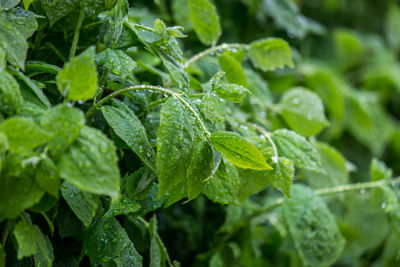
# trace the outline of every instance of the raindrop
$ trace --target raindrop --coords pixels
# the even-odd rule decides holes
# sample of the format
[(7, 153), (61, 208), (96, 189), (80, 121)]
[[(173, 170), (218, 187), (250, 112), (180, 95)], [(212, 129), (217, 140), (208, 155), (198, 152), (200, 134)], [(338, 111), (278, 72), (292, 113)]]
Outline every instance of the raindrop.
[(299, 99), (298, 98), (294, 98), (292, 101), (293, 104), (298, 104), (299, 103)]
[(360, 192), (361, 194), (365, 194), (365, 189), (361, 189)]
[(386, 205), (386, 203), (384, 201), (381, 205), (381, 208), (384, 209), (385, 209)]

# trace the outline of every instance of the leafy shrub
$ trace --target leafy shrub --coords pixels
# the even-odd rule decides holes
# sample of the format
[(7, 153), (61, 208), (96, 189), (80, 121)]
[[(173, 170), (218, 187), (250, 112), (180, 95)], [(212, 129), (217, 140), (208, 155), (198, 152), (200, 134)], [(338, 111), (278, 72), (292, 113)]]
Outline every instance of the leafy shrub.
[(0, 266), (213, 266), (398, 266), (400, 209), (397, 184), (400, 180), (392, 175), (400, 169), (397, 160), (400, 155), (400, 129), (397, 121), (400, 83), (398, 62), (400, 10), (395, 1), (319, 1), (261, 0), (165, 0), (145, 1), (109, 0), (5, 0), (0, 2), (0, 227), (2, 236), (0, 246)]

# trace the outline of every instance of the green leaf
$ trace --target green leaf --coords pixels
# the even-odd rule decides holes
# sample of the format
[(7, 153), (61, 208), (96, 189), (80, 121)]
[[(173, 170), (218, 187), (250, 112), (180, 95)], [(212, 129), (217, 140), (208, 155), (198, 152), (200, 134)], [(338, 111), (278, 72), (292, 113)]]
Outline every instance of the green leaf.
[(17, 241), (18, 245), (18, 259), (25, 257), (34, 255), (35, 262), (35, 266), (42, 266), (51, 267), (54, 260), (53, 248), (47, 236), (43, 235), (40, 229), (37, 225), (28, 225), (25, 221), (21, 220), (17, 224), (14, 229), (13, 233)]
[(209, 92), (204, 95), (204, 96), (201, 101), (200, 106), (201, 110), (205, 117), (213, 123), (221, 123), (225, 121), (225, 116), (222, 103), (220, 101), (219, 97), (213, 92)]
[(0, 267), (5, 267), (6, 259), (6, 254), (2, 245), (0, 243)]
[(375, 158), (373, 158), (370, 168), (371, 180), (376, 181), (378, 180), (391, 179), (393, 175), (393, 173), (391, 169), (387, 167), (385, 163)]
[(323, 169), (327, 172), (324, 174), (305, 171), (305, 177), (312, 187), (316, 189), (321, 188), (325, 188), (332, 187), (348, 183), (349, 178), (349, 174), (346, 165), (346, 161), (342, 154), (333, 147), (327, 144), (318, 142), (314, 144), (320, 157)]
[(223, 204), (238, 204), (238, 198), (239, 194), (240, 182), (239, 176), (237, 170), (235, 166), (229, 162), (221, 161), (220, 165), (212, 178), (208, 181), (206, 186), (203, 191), (206, 196), (211, 200)]
[(294, 64), (293, 62), (290, 48), (287, 42), (281, 39), (277, 38), (267, 38), (250, 43), (249, 54), (250, 59), (254, 65), (264, 71), (272, 71), (278, 68), (283, 68), (286, 66), (293, 68)]
[(28, 10), (31, 3), (35, 1), (36, 0), (23, 0), (24, 7), (27, 11)]
[(115, 50), (108, 48), (106, 50), (96, 55), (96, 62), (101, 65), (102, 65), (109, 71), (113, 74), (121, 77), (123, 81), (128, 75), (132, 74), (137, 65), (135, 61), (130, 57), (120, 50)]
[(7, 62), (6, 59), (6, 54), (5, 52), (1, 47), (0, 45), (0, 74), (6, 67)]
[(239, 202), (243, 202), (246, 198), (263, 190), (269, 185), (271, 184), (272, 179), (273, 171), (265, 171), (246, 169), (238, 168), (238, 172), (240, 179)]
[(279, 156), (283, 156), (292, 161), (296, 167), (315, 172), (321, 173), (325, 173), (321, 161), (320, 157), (316, 149), (303, 137), (292, 131), (284, 129), (280, 129), (273, 132), (272, 138), (277, 148)]
[(321, 100), (318, 95), (308, 90), (301, 88), (293, 88), (284, 94), (279, 104), (282, 116), (291, 128), (300, 134), (306, 136), (316, 135), (324, 128), (328, 125), (324, 112), (324, 107)]
[[(157, 218), (154, 214), (153, 217), (150, 219), (148, 228), (150, 235), (151, 239), (150, 250), (150, 267), (154, 267), (171, 266), (171, 261), (168, 254), (164, 244), (163, 243), (158, 233), (158, 225)], [(165, 263), (168, 262), (168, 264)]]
[(110, 260), (114, 262), (116, 266), (142, 266), (142, 257), (139, 255), (125, 230), (118, 222), (115, 218), (103, 217), (93, 225), (89, 231), (84, 235), (84, 253), (89, 256), (92, 265), (96, 266), (100, 265), (110, 264)]
[(96, 94), (97, 88), (98, 77), (94, 60), (95, 56), (95, 47), (90, 47), (83, 52), (79, 55), (75, 57), (69, 62), (65, 64), (63, 70), (58, 73), (57, 78), (57, 86), (60, 92), (69, 100), (75, 100), (84, 101), (90, 99)]
[(211, 145), (206, 141), (201, 141), (194, 147), (189, 165), (188, 164), (186, 178), (187, 176), (187, 184), (188, 196), (189, 200), (191, 200), (198, 196), (202, 191), (205, 185), (205, 180), (211, 176), (214, 166), (214, 157)]
[(116, 149), (113, 143), (102, 133), (98, 130), (86, 126), (81, 129), (80, 135), (76, 140), (74, 144), (63, 154), (57, 165), (61, 178), (66, 180), (83, 191), (96, 194), (104, 194), (117, 199), (119, 195), (119, 189), (120, 179), (117, 161)]
[(37, 30), (38, 26), (38, 24), (35, 17), (38, 16), (32, 12), (18, 8), (16, 8), (12, 10), (14, 11), (6, 14), (6, 16), (8, 21), (13, 23), (13, 24), (17, 29), (24, 37), (26, 39), (32, 36), (35, 31)]
[(0, 110), (6, 114), (10, 115), (14, 115), (19, 112), (23, 100), (21, 94), (19, 85), (12, 75), (10, 75), (7, 71), (3, 70), (4, 71), (0, 71)]
[(7, 136), (2, 132), (0, 132), (0, 174), (2, 169), (2, 164), (5, 158), (7, 152), (9, 148), (8, 139), (7, 141)]
[(4, 132), (7, 136), (9, 145), (9, 150), (16, 153), (24, 153), (30, 151), (39, 146), (44, 145), (47, 141), (49, 137), (47, 132), (42, 129), (30, 119), (19, 117), (12, 117), (4, 121), (0, 126), (0, 132)]
[(232, 83), (246, 87), (248, 86), (247, 79), (241, 63), (227, 53), (224, 53), (219, 56), (218, 60), (220, 65), (222, 69), (226, 74), (226, 76), (225, 76), (229, 83)]
[(189, 6), (189, 12), (191, 21), (194, 27), (194, 29), (199, 39), (202, 43), (206, 45), (210, 45), (217, 42), (221, 33), (221, 28), (218, 15), (215, 6), (208, 0), (188, 0)]
[(34, 178), (36, 169), (34, 165), (40, 158), (35, 154), (30, 153), (22, 155), (8, 153), (3, 163), (3, 167), (0, 176), (0, 222), (5, 219), (14, 219), (24, 210), (38, 203), (44, 194), (44, 191), (39, 187)]
[(116, 202), (117, 201), (112, 202), (109, 209), (105, 215), (105, 216), (114, 217), (120, 215), (126, 215), (140, 211), (141, 207), (141, 205), (136, 201), (129, 197), (123, 196)]
[(23, 34), (19, 32), (17, 28), (9, 19), (5, 12), (0, 12), (0, 47), (5, 51), (7, 59), (9, 63), (22, 69), (24, 68), (24, 65), (28, 48), (28, 45)]
[(189, 6), (188, 1), (186, 0), (173, 0), (171, 4), (171, 8), (173, 12), (173, 16), (176, 23), (181, 26), (185, 29), (185, 32), (191, 31), (193, 29), (193, 25), (190, 19)]
[(21, 1), (19, 0), (2, 0), (4, 1), (0, 2), (0, 9), (10, 9), (16, 6)]
[(304, 266), (331, 266), (340, 256), (344, 247), (345, 241), (341, 235), (334, 217), (322, 199), (314, 194), (312, 190), (302, 185), (293, 185), (291, 191), (291, 198), (284, 199), (283, 208), (283, 214), (287, 223), (289, 232), (293, 240), (295, 246), (302, 260)]
[(290, 188), (294, 178), (295, 171), (293, 163), (289, 160), (285, 158), (279, 157), (277, 163), (276, 161), (276, 166), (274, 166), (273, 174), (271, 178), (271, 181), (274, 187), (278, 189), (287, 196), (289, 197), (290, 193)]
[(212, 133), (211, 138), (212, 143), (215, 149), (222, 153), (226, 159), (237, 166), (242, 168), (246, 168), (262, 170), (272, 170), (272, 167), (267, 164), (261, 152), (253, 145), (244, 138), (238, 134), (233, 132), (221, 131), (216, 132)]
[(149, 143), (146, 131), (144, 127), (133, 111), (124, 104), (118, 101), (114, 101), (114, 106), (104, 106), (101, 108), (103, 115), (116, 134), (138, 155), (149, 168), (155, 171), (155, 153), (150, 143)]
[(50, 22), (50, 26), (51, 26), (58, 20), (65, 16), (74, 11), (78, 8), (81, 1), (79, 0), (56, 0), (58, 1), (50, 0), (41, 0), (41, 4)]
[(60, 104), (48, 110), (42, 115), (40, 123), (43, 129), (47, 130), (52, 135), (48, 143), (48, 147), (52, 155), (58, 158), (69, 148), (79, 135), (81, 130), (84, 125), (84, 117), (83, 113), (79, 110), (75, 108), (69, 106), (65, 104)]
[(171, 193), (171, 191), (178, 183), (184, 181), (186, 184), (186, 173), (187, 165), (189, 162), (193, 144), (193, 129), (191, 119), (187, 113), (186, 108), (176, 99), (171, 98), (162, 106), (160, 124), (157, 134), (157, 162), (158, 178), (160, 185), (158, 195), (161, 196), (167, 192)]
[(244, 97), (250, 94), (250, 91), (243, 87), (243, 86), (235, 84), (223, 83), (218, 83), (215, 87), (214, 89), (218, 96), (220, 97), (236, 103), (241, 102)]
[(72, 185), (67, 182), (64, 182), (61, 188), (61, 193), (66, 202), (71, 209), (74, 213), (82, 222), (85, 227), (89, 227), (93, 219), (96, 214), (96, 211), (98, 207), (99, 197), (95, 195), (89, 193), (83, 192), (76, 187)]
[(389, 8), (388, 13), (386, 17), (386, 23), (385, 28), (386, 38), (390, 46), (394, 49), (398, 51), (400, 47), (400, 31), (397, 25), (399, 25), (400, 21), (400, 10), (398, 6), (398, 4), (392, 3), (389, 6)]
[(46, 157), (38, 164), (35, 174), (35, 179), (40, 188), (46, 192), (54, 196), (54, 197), (58, 197), (58, 191), (61, 185), (61, 183), (57, 169), (54, 163), (51, 159)]

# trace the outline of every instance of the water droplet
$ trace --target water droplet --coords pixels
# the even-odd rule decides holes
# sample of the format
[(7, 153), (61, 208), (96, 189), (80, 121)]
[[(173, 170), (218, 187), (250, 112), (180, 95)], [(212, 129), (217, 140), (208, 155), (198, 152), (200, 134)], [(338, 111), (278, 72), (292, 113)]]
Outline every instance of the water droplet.
[(299, 99), (298, 98), (294, 98), (292, 101), (293, 104), (298, 104), (299, 103)]
[(365, 194), (365, 189), (361, 189), (360, 192), (361, 194)]
[(386, 205), (386, 203), (384, 201), (381, 205), (381, 208), (384, 209), (385, 209)]

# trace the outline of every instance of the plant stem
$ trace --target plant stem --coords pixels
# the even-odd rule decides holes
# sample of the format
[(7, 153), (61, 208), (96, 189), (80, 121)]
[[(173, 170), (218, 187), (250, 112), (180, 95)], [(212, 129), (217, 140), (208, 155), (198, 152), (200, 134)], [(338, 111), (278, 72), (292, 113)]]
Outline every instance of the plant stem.
[(220, 51), (230, 49), (243, 49), (247, 50), (249, 47), (249, 45), (245, 44), (235, 43), (237, 44), (229, 44), (225, 43), (220, 45), (209, 48), (195, 55), (191, 58), (185, 63), (184, 68), (186, 68), (190, 66), (191, 64), (195, 62), (201, 58), (205, 56), (213, 53), (217, 51)]
[(162, 92), (170, 95), (174, 97), (187, 107), (194, 116), (199, 123), (207, 138), (211, 135), (209, 131), (207, 129), (200, 116), (194, 108), (184, 99), (183, 99), (181, 95), (175, 92), (165, 88), (157, 86), (147, 85), (134, 85), (136, 86), (132, 86), (125, 88), (121, 89), (110, 94), (100, 100), (89, 109), (86, 114), (86, 118), (90, 118), (93, 114), (97, 108), (109, 100), (120, 94), (130, 91), (145, 90), (149, 90)]
[(268, 140), (270, 142), (274, 152), (274, 157), (276, 158), (272, 159), (276, 164), (278, 161), (279, 155), (275, 144), (271, 137), (271, 133), (265, 130), (261, 127), (256, 124), (251, 123), (247, 123), (247, 124), (256, 129), (264, 135)]
[(74, 35), (72, 43), (70, 50), (69, 59), (70, 61), (75, 55), (76, 51), (80, 33), (81, 28), (85, 13), (85, 9), (84, 6), (81, 6), (81, 7)]

